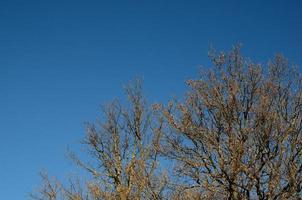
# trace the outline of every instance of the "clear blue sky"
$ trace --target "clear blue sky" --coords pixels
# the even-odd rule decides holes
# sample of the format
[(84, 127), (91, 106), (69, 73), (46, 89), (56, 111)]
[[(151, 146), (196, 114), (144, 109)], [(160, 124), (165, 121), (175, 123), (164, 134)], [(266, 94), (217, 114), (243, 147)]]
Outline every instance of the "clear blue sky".
[(62, 177), (74, 167), (65, 157), (67, 145), (73, 148), (79, 147), (78, 142), (84, 135), (84, 122), (94, 120), (99, 114), (99, 105), (123, 94), (121, 86), (133, 77), (140, 76), (144, 79), (146, 92), (150, 99), (156, 101), (165, 101), (169, 98), (183, 93), (185, 89), (184, 80), (196, 77), (200, 65), (208, 66), (207, 52), (211, 44), (220, 50), (229, 50), (232, 44), (239, 42), (243, 43), (243, 53), (259, 62), (265, 61), (277, 52), (281, 52), (293, 62), (301, 66), (302, 62), (302, 1), (230, 1), (165, 1), (161, 0), (149, 1), (139, 0), (133, 1), (59, 1), (26, 1), (0, 0), (0, 183), (0, 200), (23, 200), (32, 189), (39, 184), (38, 171), (47, 168), (50, 174)]

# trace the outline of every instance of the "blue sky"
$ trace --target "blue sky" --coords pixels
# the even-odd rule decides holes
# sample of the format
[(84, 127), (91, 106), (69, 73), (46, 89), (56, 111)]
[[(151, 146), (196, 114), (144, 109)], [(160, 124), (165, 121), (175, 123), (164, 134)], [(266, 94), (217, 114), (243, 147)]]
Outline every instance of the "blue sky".
[(302, 1), (212, 1), (143, 1), (31, 1), (0, 0), (0, 162), (0, 199), (17, 200), (27, 199), (27, 195), (39, 184), (38, 172), (46, 168), (51, 175), (56, 175), (63, 179), (74, 167), (66, 158), (66, 150), (68, 146), (72, 149), (80, 148), (79, 141), (84, 135), (84, 122), (93, 120), (99, 116), (99, 106), (123, 94), (122, 85), (131, 79), (138, 76), (144, 79), (146, 94), (151, 101), (165, 101), (172, 96), (184, 94), (185, 89), (184, 80), (196, 77), (200, 66), (210, 66), (206, 55), (211, 45), (220, 50), (229, 50), (233, 44), (239, 42), (243, 43), (243, 54), (260, 62), (265, 62), (277, 52), (281, 52), (292, 62), (300, 66), (302, 62)]

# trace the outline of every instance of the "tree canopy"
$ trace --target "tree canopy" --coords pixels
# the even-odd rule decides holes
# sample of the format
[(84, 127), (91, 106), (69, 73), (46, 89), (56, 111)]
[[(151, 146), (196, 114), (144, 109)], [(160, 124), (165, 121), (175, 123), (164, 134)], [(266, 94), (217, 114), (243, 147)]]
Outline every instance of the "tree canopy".
[(40, 189), (31, 195), (32, 199), (49, 200), (94, 200), (171, 199), (177, 200), (194, 199), (302, 199), (302, 179), (302, 105), (301, 74), (281, 55), (277, 55), (266, 64), (258, 64), (242, 56), (239, 46), (235, 46), (229, 53), (209, 51), (212, 66), (201, 72), (198, 78), (187, 81), (188, 89), (184, 100), (173, 99), (166, 105), (159, 102), (149, 103), (143, 94), (142, 85), (139, 80), (134, 81), (126, 87), (127, 105), (116, 100), (103, 108), (104, 117), (98, 122), (87, 124), (86, 135), (83, 142), (92, 160), (81, 160), (75, 154), (71, 155), (72, 160), (87, 172), (88, 180), (82, 181), (81, 177), (70, 180), (67, 185), (42, 173), (42, 184)]

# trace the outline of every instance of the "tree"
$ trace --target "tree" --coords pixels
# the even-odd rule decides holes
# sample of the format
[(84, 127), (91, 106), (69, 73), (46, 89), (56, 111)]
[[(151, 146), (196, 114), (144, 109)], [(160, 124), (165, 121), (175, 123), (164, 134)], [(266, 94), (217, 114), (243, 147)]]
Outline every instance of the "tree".
[(166, 106), (160, 104), (148, 105), (142, 94), (141, 83), (137, 81), (126, 88), (128, 99), (128, 105), (115, 101), (104, 108), (103, 121), (87, 125), (87, 134), (84, 142), (92, 158), (90, 162), (84, 161), (72, 154), (72, 159), (87, 172), (91, 178), (83, 183), (80, 178), (71, 180), (67, 186), (54, 179), (49, 178), (46, 174), (41, 174), (43, 183), (39, 192), (32, 196), (36, 199), (47, 200), (96, 200), (161, 199), (183, 200), (188, 199), (235, 199), (302, 199), (302, 99), (301, 76), (295, 69), (283, 56), (278, 55), (266, 65), (256, 64), (243, 57), (240, 52), (240, 46), (235, 46), (230, 53), (217, 53), (211, 50), (209, 56), (213, 64), (212, 68), (205, 72), (198, 79), (186, 81), (190, 88), (184, 101), (173, 100)]
[(90, 163), (84, 162), (79, 159), (72, 153), (71, 158), (80, 166), (91, 175), (92, 179), (84, 184), (77, 180), (70, 180), (70, 185), (66, 187), (57, 180), (51, 180), (46, 174), (42, 174), (43, 184), (39, 192), (30, 196), (34, 199), (49, 200), (56, 200), (60, 199), (69, 200), (80, 200), (117, 199), (121, 200), (150, 199), (162, 199), (164, 195), (163, 193), (167, 180), (165, 175), (160, 170), (158, 160), (158, 153), (155, 146), (157, 146), (160, 138), (161, 121), (154, 121), (156, 113), (147, 104), (141, 92), (141, 85), (139, 80), (133, 84), (128, 86), (126, 90), (130, 107), (122, 106), (120, 102), (115, 101), (103, 108), (104, 120), (96, 124), (87, 124), (87, 134), (84, 142), (87, 146), (88, 151), (93, 159)]
[(165, 141), (161, 152), (166, 156), (177, 161), (176, 174), (181, 177), (182, 182), (177, 186), (179, 193), (178, 199), (188, 199), (187, 194), (191, 195), (190, 199), (301, 199), (302, 179), (302, 131), (302, 114), (301, 109), (302, 104), (301, 77), (282, 55), (277, 55), (266, 67), (246, 60), (240, 55), (240, 47), (236, 45), (230, 54), (210, 52), (210, 55), (214, 68), (196, 80), (189, 80), (188, 84), (191, 89), (184, 103), (172, 103), (162, 111), (171, 130), (165, 134)]

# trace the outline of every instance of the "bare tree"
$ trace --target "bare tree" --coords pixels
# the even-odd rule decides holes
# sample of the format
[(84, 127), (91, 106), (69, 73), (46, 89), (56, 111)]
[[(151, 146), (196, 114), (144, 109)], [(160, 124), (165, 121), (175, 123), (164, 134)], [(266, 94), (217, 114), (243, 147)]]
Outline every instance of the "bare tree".
[(36, 199), (51, 200), (65, 199), (68, 200), (98, 200), (103, 199), (108, 200), (163, 199), (164, 197), (164, 192), (167, 182), (167, 177), (160, 169), (159, 165), (157, 148), (160, 138), (162, 120), (154, 117), (157, 111), (150, 108), (142, 94), (140, 81), (137, 81), (125, 88), (130, 106), (124, 106), (118, 101), (114, 101), (103, 108), (104, 120), (96, 123), (87, 125), (87, 135), (84, 142), (92, 159), (90, 162), (85, 162), (74, 155), (71, 156), (75, 163), (80, 166), (91, 175), (92, 179), (82, 184), (78, 181), (71, 181), (67, 187), (55, 180), (51, 181), (46, 175), (42, 175), (44, 183), (41, 190), (35, 195), (31, 196)]
[(302, 156), (301, 108), (302, 102), (301, 77), (287, 61), (281, 55), (277, 55), (267, 66), (256, 64), (242, 57), (239, 46), (235, 46), (233, 50), (228, 54), (211, 51), (210, 55), (214, 68), (205, 73), (197, 80), (189, 80), (188, 84), (191, 88), (184, 103), (172, 102), (163, 110), (169, 129), (165, 134), (165, 139), (161, 148), (162, 153), (177, 163), (174, 174), (180, 177), (175, 185), (174, 199), (301, 199), (302, 195)]

